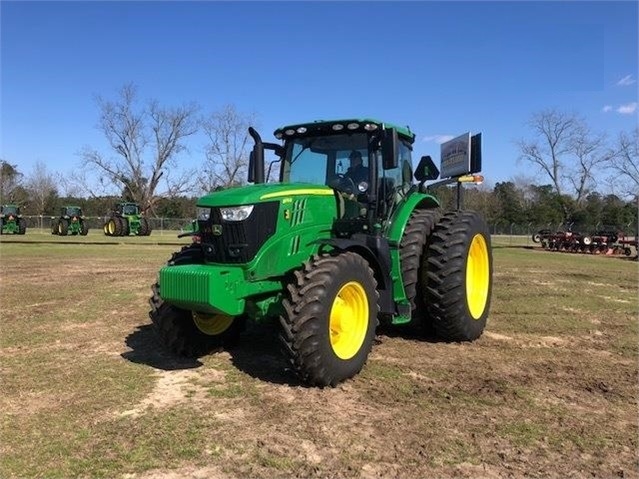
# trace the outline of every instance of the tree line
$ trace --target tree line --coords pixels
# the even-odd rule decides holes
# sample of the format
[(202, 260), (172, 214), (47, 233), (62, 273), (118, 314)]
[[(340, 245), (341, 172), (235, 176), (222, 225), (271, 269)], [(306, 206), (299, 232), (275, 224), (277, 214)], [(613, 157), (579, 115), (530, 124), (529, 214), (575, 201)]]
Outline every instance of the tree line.
[[(197, 197), (209, 191), (242, 184), (246, 181), (250, 141), (247, 127), (256, 123), (256, 115), (238, 112), (233, 105), (226, 105), (218, 111), (202, 114), (199, 106), (193, 102), (174, 107), (163, 106), (156, 100), (140, 101), (137, 88), (129, 83), (118, 90), (114, 99), (95, 98), (98, 114), (98, 128), (104, 135), (106, 147), (83, 146), (80, 151), (81, 165), (65, 176), (48, 171), (45, 164), (38, 163), (28, 176), (9, 161), (0, 158), (0, 202), (23, 205), (26, 214), (55, 216), (60, 206), (72, 204), (82, 206), (88, 216), (103, 216), (118, 200), (138, 203), (149, 216), (172, 218), (188, 218), (193, 216)], [(490, 223), (549, 225), (565, 224), (612, 225), (623, 226), (635, 222), (639, 203), (639, 174), (638, 129), (619, 133), (613, 138), (593, 130), (578, 114), (549, 109), (532, 114), (528, 122), (529, 136), (516, 141), (519, 152), (518, 161), (533, 166), (538, 176), (534, 178), (518, 178), (488, 186), (467, 189), (465, 196), (467, 206), (481, 211)], [(202, 133), (206, 141), (203, 159), (196, 170), (177, 169), (177, 156), (188, 149), (188, 139), (198, 132)], [(454, 190), (440, 187), (437, 193), (445, 204), (454, 204)]]

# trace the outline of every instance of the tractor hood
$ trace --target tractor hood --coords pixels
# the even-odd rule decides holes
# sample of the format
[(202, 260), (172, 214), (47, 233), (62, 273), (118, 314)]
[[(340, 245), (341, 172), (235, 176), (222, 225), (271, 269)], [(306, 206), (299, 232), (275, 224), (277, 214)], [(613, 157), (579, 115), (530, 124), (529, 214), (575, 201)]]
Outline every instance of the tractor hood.
[(333, 196), (334, 190), (326, 186), (308, 183), (274, 183), (272, 184), (260, 184), (252, 185), (213, 192), (200, 198), (197, 203), (197, 206), (208, 207), (232, 206), (254, 204), (266, 201), (278, 200), (282, 198), (291, 197), (298, 195), (311, 196)]

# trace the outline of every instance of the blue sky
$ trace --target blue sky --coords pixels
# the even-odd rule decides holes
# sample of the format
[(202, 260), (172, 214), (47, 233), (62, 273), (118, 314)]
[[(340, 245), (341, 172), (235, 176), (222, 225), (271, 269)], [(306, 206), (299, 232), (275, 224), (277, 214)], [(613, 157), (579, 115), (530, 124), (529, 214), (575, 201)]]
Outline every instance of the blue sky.
[[(276, 127), (296, 122), (347, 117), (371, 117), (408, 126), (417, 134), (413, 156), (429, 154), (439, 161), (437, 137), (482, 131), (484, 174), (490, 184), (534, 171), (517, 161), (518, 152), (513, 140), (530, 135), (526, 122), (534, 112), (553, 107), (584, 116), (593, 129), (613, 135), (637, 127), (638, 5), (637, 1), (613, 2), (430, 2), (426, 1), (220, 2), (37, 2), (1, 0), (0, 5), (1, 126), (0, 157), (28, 175), (37, 161), (46, 163), (51, 172), (63, 172), (79, 164), (78, 152), (85, 144), (107, 152), (102, 134), (95, 128), (98, 118), (95, 94), (111, 99), (125, 82), (137, 84), (141, 99), (154, 98), (167, 107), (195, 100), (206, 114), (232, 103), (240, 112), (257, 114), (259, 132), (269, 142)], [(204, 138), (194, 138), (179, 163), (191, 167), (203, 159)]]

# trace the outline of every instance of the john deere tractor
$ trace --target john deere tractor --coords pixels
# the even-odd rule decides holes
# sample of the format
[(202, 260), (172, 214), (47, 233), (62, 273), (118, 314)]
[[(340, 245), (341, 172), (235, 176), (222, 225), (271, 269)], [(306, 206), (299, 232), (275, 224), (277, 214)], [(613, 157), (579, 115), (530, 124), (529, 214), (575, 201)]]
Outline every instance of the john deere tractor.
[(15, 205), (2, 205), (0, 208), (0, 234), (20, 234), (22, 235), (26, 233), (26, 221), (22, 216), (20, 212), (20, 207)]
[(124, 202), (116, 204), (103, 226), (104, 234), (108, 236), (127, 236), (131, 235), (144, 236), (150, 235), (152, 230), (148, 221), (141, 213), (138, 205), (130, 202)]
[(61, 208), (60, 216), (56, 218), (52, 218), (51, 225), (51, 234), (64, 236), (69, 235), (87, 235), (89, 230), (88, 225), (82, 211), (81, 207), (77, 206), (65, 206)]
[[(430, 156), (423, 156), (413, 174), (411, 153), (415, 135), (409, 129), (367, 118), (294, 124), (277, 129), (274, 134), (282, 143), (265, 143), (253, 128), (248, 129), (255, 143), (250, 156), (248, 180), (252, 185), (213, 192), (197, 200), (197, 225), (193, 243), (171, 256), (152, 288), (150, 317), (165, 347), (179, 355), (200, 356), (236, 342), (246, 320), (279, 322), (281, 343), (294, 371), (305, 384), (330, 387), (357, 374), (366, 363), (380, 321), (390, 325), (413, 324), (448, 341), (473, 341), (481, 335), (487, 322), (492, 288), (492, 259), (490, 233), (480, 214), (461, 208), (462, 183), (481, 180), (481, 135), (463, 135), (442, 146), (442, 180), (434, 184), (456, 183), (459, 194), (458, 208), (444, 211), (425, 183), (441, 175)], [(348, 161), (360, 156), (366, 175), (354, 180)], [(274, 164), (280, 164), (279, 182), (266, 183)], [(276, 158), (265, 175), (265, 149), (273, 152)]]

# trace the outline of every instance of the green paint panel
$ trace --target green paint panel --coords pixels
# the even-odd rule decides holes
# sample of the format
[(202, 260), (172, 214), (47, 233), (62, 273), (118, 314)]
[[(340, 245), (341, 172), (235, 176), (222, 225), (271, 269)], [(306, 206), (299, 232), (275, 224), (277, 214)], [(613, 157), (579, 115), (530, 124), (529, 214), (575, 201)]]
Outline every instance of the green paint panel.
[[(391, 273), (393, 284), (393, 291), (395, 301), (401, 304), (405, 304), (409, 303), (403, 286), (403, 282), (401, 272), (401, 264), (399, 250), (399, 244), (403, 236), (405, 228), (412, 212), (417, 208), (430, 208), (439, 207), (439, 201), (431, 195), (419, 193), (414, 193), (405, 198), (403, 202), (399, 205), (395, 213), (386, 224), (383, 233), (389, 240), (391, 247)], [(408, 322), (400, 319), (399, 322)]]

